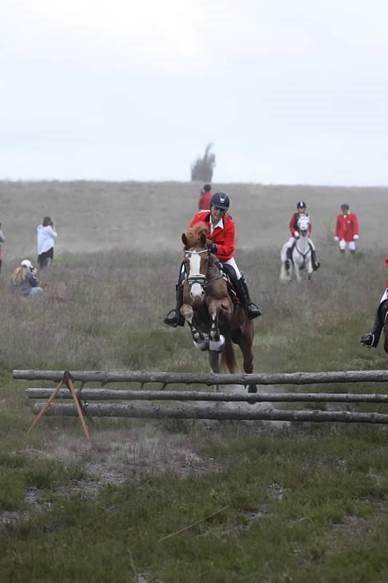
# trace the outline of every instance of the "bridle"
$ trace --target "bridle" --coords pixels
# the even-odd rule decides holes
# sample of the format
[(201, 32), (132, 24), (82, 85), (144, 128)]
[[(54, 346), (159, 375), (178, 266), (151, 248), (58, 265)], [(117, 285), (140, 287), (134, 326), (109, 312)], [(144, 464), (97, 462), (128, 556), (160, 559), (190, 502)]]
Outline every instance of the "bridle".
[[(205, 289), (209, 284), (207, 275), (203, 274), (189, 275), (186, 271), (186, 280), (189, 286), (189, 290), (195, 282), (200, 285)], [(201, 255), (206, 253), (209, 257), (210, 254), (207, 248), (199, 251), (194, 249), (195, 250), (185, 250), (185, 258), (190, 259), (192, 255)]]

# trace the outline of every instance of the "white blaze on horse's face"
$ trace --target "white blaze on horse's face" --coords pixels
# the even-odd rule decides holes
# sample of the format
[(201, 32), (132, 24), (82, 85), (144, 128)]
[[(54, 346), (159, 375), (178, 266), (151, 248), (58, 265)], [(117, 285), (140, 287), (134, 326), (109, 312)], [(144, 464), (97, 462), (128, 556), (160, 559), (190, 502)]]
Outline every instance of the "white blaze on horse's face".
[(298, 219), (297, 224), (301, 235), (306, 235), (308, 232), (309, 227), (310, 223), (310, 219), (307, 215), (301, 214), (299, 218)]
[(205, 294), (204, 286), (206, 282), (206, 275), (201, 273), (200, 269), (201, 267), (201, 255), (204, 251), (199, 252), (199, 251), (194, 250), (186, 252), (186, 256), (189, 260), (189, 269), (187, 279), (189, 285), (190, 295), (193, 300), (202, 300)]

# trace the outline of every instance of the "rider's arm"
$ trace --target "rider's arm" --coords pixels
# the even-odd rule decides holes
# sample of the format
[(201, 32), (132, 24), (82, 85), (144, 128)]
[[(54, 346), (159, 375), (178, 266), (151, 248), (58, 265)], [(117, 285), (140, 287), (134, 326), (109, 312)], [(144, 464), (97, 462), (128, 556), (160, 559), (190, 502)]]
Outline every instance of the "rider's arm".
[(292, 237), (294, 237), (294, 233), (296, 229), (297, 231), (296, 218), (294, 214), (293, 214), (290, 219), (289, 222), (289, 230)]
[(354, 212), (353, 215), (353, 227), (354, 235), (359, 235), (359, 224), (357, 215)]
[(233, 257), (235, 249), (235, 226), (233, 221), (227, 221), (224, 226), (224, 241), (222, 244), (216, 243), (216, 254), (220, 261), (226, 261)]
[(341, 222), (341, 215), (337, 215), (336, 225), (335, 234), (336, 237), (340, 238)]

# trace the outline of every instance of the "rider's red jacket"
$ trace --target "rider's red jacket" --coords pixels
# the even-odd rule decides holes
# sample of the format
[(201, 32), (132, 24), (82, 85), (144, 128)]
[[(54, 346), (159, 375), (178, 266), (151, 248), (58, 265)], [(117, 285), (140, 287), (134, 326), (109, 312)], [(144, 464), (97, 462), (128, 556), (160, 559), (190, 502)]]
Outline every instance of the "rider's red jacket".
[(335, 235), (340, 239), (348, 242), (353, 241), (354, 235), (359, 235), (359, 230), (358, 217), (354, 212), (350, 212), (345, 214), (341, 213), (337, 215)]
[(208, 225), (208, 239), (216, 244), (216, 251), (215, 253), (219, 260), (225, 262), (233, 257), (235, 249), (235, 224), (230, 215), (225, 214), (222, 219), (222, 224), (214, 228), (212, 233), (210, 233), (210, 211), (203, 210), (196, 213), (193, 217), (189, 225), (189, 227), (200, 222), (203, 222)]
[[(294, 233), (295, 231), (299, 232), (299, 229), (297, 225), (297, 222), (300, 215), (296, 211), (291, 217), (289, 221), (289, 229), (292, 237), (294, 237)], [(311, 220), (308, 229), (308, 233), (310, 237), (312, 231), (312, 227)]]

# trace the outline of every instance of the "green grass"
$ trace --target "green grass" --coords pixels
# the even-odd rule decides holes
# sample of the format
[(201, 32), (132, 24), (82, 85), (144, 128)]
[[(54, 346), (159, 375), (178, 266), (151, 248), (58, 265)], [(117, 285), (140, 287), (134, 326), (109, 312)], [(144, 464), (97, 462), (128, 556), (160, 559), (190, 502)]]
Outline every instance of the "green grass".
[[(128, 581), (189, 582), (208, 581), (225, 582), (382, 582), (386, 580), (388, 460), (388, 435), (386, 427), (294, 424), (280, 430), (264, 423), (211, 423), (96, 420), (91, 426), (92, 436), (100, 442), (88, 451), (77, 420), (43, 418), (36, 430), (26, 434), (33, 418), (23, 396), (26, 383), (12, 381), (10, 370), (20, 368), (208, 370), (207, 356), (193, 350), (187, 330), (169, 330), (161, 322), (173, 299), (177, 258), (175, 254), (116, 253), (59, 256), (52, 271), (42, 275), (50, 302), (28, 302), (12, 296), (3, 280), (0, 298), (4, 339), (0, 346), (1, 385), (0, 394), (0, 520), (12, 513), (12, 521), (3, 520), (0, 529), (0, 580), (16, 582), (88, 581)], [(260, 270), (256, 252), (242, 253), (239, 262), (250, 277), (251, 294), (263, 305), (264, 315), (256, 324), (255, 369), (259, 371), (335, 370), (385, 368), (387, 359), (382, 350), (369, 351), (359, 346), (358, 336), (368, 329), (380, 291), (374, 284), (379, 278), (379, 251), (368, 251), (353, 258), (339, 257), (328, 244), (321, 249), (323, 265), (311, 284), (283, 286), (279, 282), (277, 253), (260, 252)], [(122, 446), (121, 462), (128, 474), (124, 483), (100, 481), (92, 492), (90, 488), (98, 479), (90, 475), (88, 463), (96, 464), (101, 474), (108, 472), (107, 463)], [(196, 467), (178, 451), (183, 443), (200, 461)], [(65, 297), (49, 296), (59, 282), (64, 282)], [(165, 540), (160, 540), (195, 522), (199, 523)], [(366, 385), (351, 385), (354, 391), (372, 390)], [(151, 455), (145, 456), (147, 444), (140, 441), (150, 438)], [(369, 272), (370, 280), (360, 282), (360, 274)], [(211, 519), (205, 518), (227, 506)], [(372, 388), (384, 392), (383, 384)]]
[[(311, 431), (288, 432), (244, 437), (235, 435), (233, 430), (225, 430), (204, 450), (224, 463), (222, 472), (179, 479), (171, 474), (106, 488), (96, 499), (86, 499), (79, 496), (56, 498), (50, 510), (3, 532), (1, 541), (3, 552), (0, 575), (7, 581), (66, 581), (74, 579), (82, 581), (135, 580), (134, 568), (151, 581), (194, 582), (201, 578), (207, 581), (324, 581), (383, 581), (387, 561), (384, 551), (388, 521), (385, 511), (388, 471), (382, 459), (387, 457), (386, 433), (367, 428), (349, 428), (339, 433), (327, 427)], [(202, 518), (199, 524), (165, 540), (163, 538)], [(351, 529), (356, 523), (362, 525), (362, 532), (355, 536)], [(208, 520), (204, 519), (223, 507), (228, 507)]]

